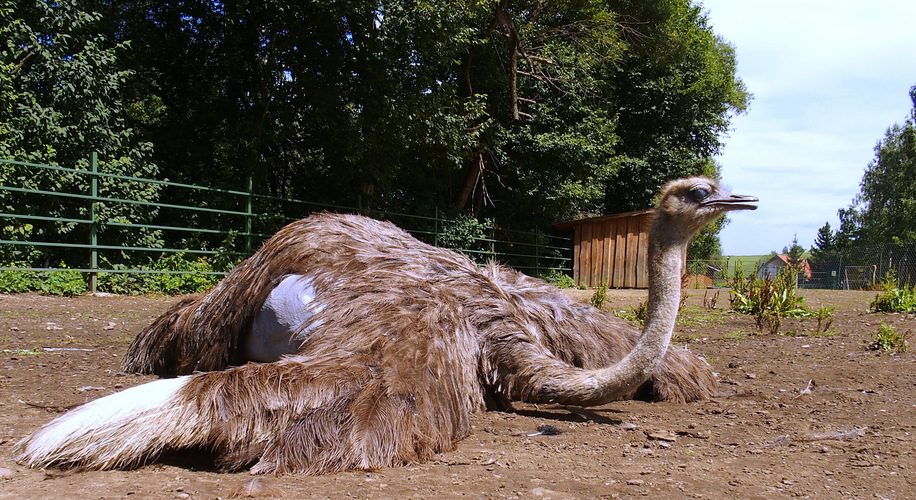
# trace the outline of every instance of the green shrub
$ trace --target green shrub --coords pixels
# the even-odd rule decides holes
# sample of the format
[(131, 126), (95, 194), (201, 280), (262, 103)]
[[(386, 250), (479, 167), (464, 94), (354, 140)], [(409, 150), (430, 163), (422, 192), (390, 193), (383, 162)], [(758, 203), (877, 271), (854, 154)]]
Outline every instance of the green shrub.
[(730, 300), (732, 309), (742, 313), (754, 315), (758, 330), (765, 329), (771, 333), (778, 332), (782, 318), (806, 318), (816, 315), (803, 305), (805, 299), (797, 295), (796, 276), (796, 270), (790, 266), (783, 267), (772, 280), (769, 276), (761, 280), (755, 273), (744, 277), (742, 267), (739, 261), (733, 280), (733, 288)]
[(53, 295), (72, 296), (84, 293), (88, 288), (86, 277), (82, 272), (71, 270), (65, 270), (61, 271), (40, 272), (40, 293), (48, 295)]
[[(215, 269), (208, 257), (189, 259), (185, 253), (177, 253), (165, 256), (147, 266), (140, 266), (139, 272), (100, 272), (98, 290), (116, 294), (132, 294), (163, 293), (171, 295), (205, 292), (222, 279), (221, 269)], [(117, 264), (113, 265), (105, 261), (106, 267), (119, 271), (127, 271), (128, 267)]]
[[(10, 270), (0, 271), (0, 293), (20, 293), (32, 291), (38, 289), (39, 283), (36, 273), (32, 271), (18, 270)], [(20, 267), (15, 264), (11, 264), (9, 267)]]
[(437, 246), (461, 251), (477, 263), (484, 263), (489, 259), (490, 245), (487, 239), (493, 228), (492, 220), (485, 220), (481, 221), (470, 215), (462, 215), (455, 219), (445, 222), (437, 238)]
[(868, 349), (889, 352), (901, 353), (908, 351), (908, 344), (906, 337), (911, 332), (899, 333), (891, 326), (881, 321), (879, 330), (873, 333), (873, 341), (868, 345)]
[(625, 310), (619, 311), (614, 311), (616, 316), (641, 325), (644, 324), (648, 316), (647, 301), (640, 301), (637, 305), (629, 307)]
[(883, 281), (883, 293), (876, 295), (875, 299), (870, 304), (870, 309), (874, 312), (916, 312), (916, 287), (910, 286), (900, 286), (895, 273), (892, 271), (887, 273)]
[(571, 277), (558, 270), (551, 270), (540, 275), (541, 279), (562, 289), (567, 289), (575, 287), (575, 282)]

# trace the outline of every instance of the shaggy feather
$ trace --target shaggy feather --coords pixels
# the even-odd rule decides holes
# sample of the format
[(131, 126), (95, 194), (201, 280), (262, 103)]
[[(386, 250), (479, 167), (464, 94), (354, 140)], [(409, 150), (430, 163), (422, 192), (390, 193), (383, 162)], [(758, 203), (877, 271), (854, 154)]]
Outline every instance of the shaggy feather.
[[(423, 244), (391, 224), (353, 215), (317, 214), (284, 227), (207, 295), (179, 302), (136, 337), (129, 349), (124, 370), (172, 376), (203, 372), (179, 379), (171, 392), (163, 390), (148, 403), (133, 401), (134, 388), (91, 403), (59, 418), (22, 442), (22, 461), (32, 466), (72, 464), (95, 469), (137, 465), (165, 450), (200, 447), (212, 450), (223, 467), (236, 470), (253, 464), (252, 473), (318, 473), (354, 469), (369, 469), (420, 462), (451, 448), (470, 433), (469, 413), (488, 408), (507, 408), (512, 400), (590, 405), (632, 396), (686, 403), (715, 393), (717, 381), (706, 363), (682, 348), (667, 348), (679, 298), (681, 256), (690, 234), (726, 209), (696, 198), (694, 186), (724, 196), (711, 180), (691, 179), (667, 186), (653, 229), (650, 253), (650, 317), (644, 333), (616, 317), (570, 299), (554, 287), (507, 268), (491, 264), (481, 269), (461, 254)], [(252, 326), (270, 292), (291, 275), (309, 286), (308, 314), (302, 314), (289, 337), (303, 340), (296, 353), (267, 364), (246, 363), (246, 345), (252, 345)]]

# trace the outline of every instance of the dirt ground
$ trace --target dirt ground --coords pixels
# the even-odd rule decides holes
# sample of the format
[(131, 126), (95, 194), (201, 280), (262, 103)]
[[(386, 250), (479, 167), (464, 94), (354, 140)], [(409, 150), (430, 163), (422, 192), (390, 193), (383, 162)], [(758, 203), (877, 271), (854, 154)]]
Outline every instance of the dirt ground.
[[(897, 314), (871, 314), (866, 311), (874, 292), (804, 291), (810, 307), (837, 306), (833, 321), (826, 333), (815, 333), (817, 321), (786, 322), (779, 335), (757, 333), (752, 318), (730, 312), (726, 292), (721, 291), (712, 309), (712, 292), (690, 290), (674, 339), (707, 359), (719, 375), (722, 393), (714, 399), (686, 405), (626, 401), (588, 409), (517, 404), (515, 413), (490, 412), (473, 416), (474, 432), (452, 452), (441, 454), (430, 462), (408, 467), (317, 476), (254, 477), (246, 473), (221, 473), (198, 463), (155, 463), (132, 471), (78, 472), (30, 470), (15, 462), (15, 442), (69, 408), (154, 378), (118, 373), (120, 361), (132, 337), (177, 298), (100, 296), (68, 298), (28, 295), (0, 296), (0, 498), (181, 498), (204, 499), (256, 497), (315, 498), (730, 498), (915, 498), (916, 492), (916, 359), (912, 352), (894, 355), (869, 351), (864, 347), (883, 320), (901, 332), (916, 329), (916, 319)], [(610, 291), (606, 307), (617, 311), (638, 304), (646, 295), (637, 291)], [(533, 435), (543, 423), (561, 430), (558, 435)], [(586, 300), (590, 292), (572, 292)]]

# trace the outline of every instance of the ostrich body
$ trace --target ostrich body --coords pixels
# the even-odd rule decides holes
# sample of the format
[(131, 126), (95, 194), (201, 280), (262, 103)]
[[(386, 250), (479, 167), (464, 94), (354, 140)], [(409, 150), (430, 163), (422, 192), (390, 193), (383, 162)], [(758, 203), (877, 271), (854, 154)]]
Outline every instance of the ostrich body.
[(648, 316), (642, 333), (621, 319), (574, 300), (544, 282), (494, 264), (479, 268), (463, 255), (423, 244), (391, 224), (353, 215), (317, 214), (284, 227), (205, 296), (176, 304), (133, 340), (124, 369), (173, 377), (151, 382), (93, 401), (58, 418), (20, 442), (20, 461), (34, 467), (57, 465), (101, 469), (137, 466), (167, 450), (210, 449), (220, 465), (232, 471), (250, 466), (253, 473), (317, 473), (418, 463), (450, 449), (470, 433), (470, 413), (486, 409), (507, 409), (512, 400), (587, 406), (631, 397), (682, 402), (710, 397), (718, 385), (707, 363), (681, 348), (668, 346), (679, 306), (683, 252), (689, 239), (702, 226), (728, 210), (753, 209), (756, 198), (732, 195), (707, 178), (693, 178), (670, 182), (662, 192), (650, 234), (650, 272)]

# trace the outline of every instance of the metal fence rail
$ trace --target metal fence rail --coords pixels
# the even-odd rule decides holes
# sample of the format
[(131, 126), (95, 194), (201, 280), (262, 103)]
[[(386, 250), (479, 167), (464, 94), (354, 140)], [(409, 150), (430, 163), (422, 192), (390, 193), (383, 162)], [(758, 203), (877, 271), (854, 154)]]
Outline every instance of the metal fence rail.
[(90, 289), (95, 291), (98, 273), (130, 273), (197, 274), (201, 271), (175, 270), (152, 270), (142, 266), (170, 254), (181, 253), (236, 262), (247, 256), (280, 227), (315, 211), (358, 213), (393, 222), (424, 242), (461, 251), (478, 261), (495, 260), (534, 275), (554, 270), (569, 273), (571, 266), (571, 240), (567, 237), (541, 232), (522, 232), (500, 229), (489, 220), (485, 236), (470, 236), (450, 246), (449, 230), (461, 221), (434, 216), (430, 217), (322, 204), (255, 193), (252, 179), (247, 180), (247, 190), (230, 190), (106, 173), (93, 152), (88, 170), (0, 159), (0, 271), (53, 271), (68, 270), (88, 273)]

